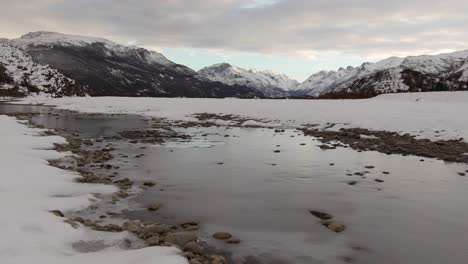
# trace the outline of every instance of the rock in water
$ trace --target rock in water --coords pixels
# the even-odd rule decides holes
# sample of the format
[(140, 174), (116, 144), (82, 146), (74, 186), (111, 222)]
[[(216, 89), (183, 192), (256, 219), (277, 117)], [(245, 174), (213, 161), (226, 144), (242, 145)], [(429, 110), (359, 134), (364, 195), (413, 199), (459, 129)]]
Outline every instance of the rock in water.
[(160, 208), (161, 204), (162, 203), (156, 202), (154, 203), (149, 205), (147, 208), (149, 211), (156, 211)]
[(217, 239), (224, 240), (229, 239), (233, 236), (230, 233), (226, 232), (217, 232), (213, 234), (213, 237)]
[(309, 210), (310, 213), (316, 217), (322, 220), (328, 220), (333, 218), (334, 217), (330, 214), (314, 210)]
[(184, 251), (191, 252), (195, 254), (197, 254), (201, 255), (202, 253), (202, 248), (197, 242), (193, 241), (188, 243), (187, 243), (184, 248)]
[(187, 244), (191, 242), (195, 242), (197, 239), (197, 234), (194, 232), (177, 232), (173, 233), (168, 233), (165, 238), (165, 242), (173, 244), (179, 246), (180, 248), (184, 248)]

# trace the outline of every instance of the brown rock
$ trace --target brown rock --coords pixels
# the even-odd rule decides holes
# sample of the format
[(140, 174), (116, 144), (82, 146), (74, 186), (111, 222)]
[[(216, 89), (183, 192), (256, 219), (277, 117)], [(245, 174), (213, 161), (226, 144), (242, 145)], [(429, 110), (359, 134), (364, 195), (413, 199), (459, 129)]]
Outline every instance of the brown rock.
[(147, 239), (146, 238), (146, 243), (150, 246), (156, 246), (160, 245), (160, 237), (158, 236), (153, 236), (151, 237)]
[(193, 241), (188, 243), (187, 243), (184, 248), (184, 251), (190, 252), (196, 254), (202, 254), (202, 248), (197, 242)]
[(173, 233), (168, 233), (165, 238), (165, 242), (173, 244), (183, 248), (189, 243), (197, 240), (197, 234), (194, 232), (177, 232)]
[(53, 210), (49, 211), (49, 212), (59, 217), (64, 217), (64, 214), (59, 210)]
[(146, 238), (157, 235), (159, 235), (167, 233), (169, 231), (169, 227), (165, 225), (153, 224), (154, 225), (150, 225), (144, 228), (139, 231), (141, 237)]
[(238, 244), (242, 241), (241, 240), (236, 238), (232, 238), (228, 240), (227, 239), (226, 243), (231, 244)]
[(132, 222), (125, 222), (122, 227), (124, 230), (134, 233), (138, 232), (140, 229), (140, 228), (136, 223)]
[(316, 217), (323, 220), (328, 220), (333, 218), (334, 217), (330, 214), (314, 210), (309, 210), (310, 213)]
[(162, 203), (157, 202), (153, 202), (155, 203), (149, 205), (147, 208), (149, 211), (156, 211), (160, 208), (161, 204)]
[(320, 222), (322, 223), (321, 224), (326, 227), (330, 230), (338, 233), (344, 231), (346, 227), (342, 224), (337, 223), (332, 220), (324, 220)]
[(217, 232), (213, 234), (213, 237), (217, 239), (224, 240), (229, 239), (233, 236), (230, 233), (226, 232)]

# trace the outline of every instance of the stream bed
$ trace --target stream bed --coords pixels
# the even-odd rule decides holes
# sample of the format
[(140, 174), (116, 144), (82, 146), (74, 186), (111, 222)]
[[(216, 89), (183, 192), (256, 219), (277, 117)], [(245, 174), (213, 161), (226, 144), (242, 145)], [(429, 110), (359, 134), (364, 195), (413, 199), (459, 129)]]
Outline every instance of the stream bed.
[[(175, 131), (188, 135), (191, 139), (174, 139), (161, 144), (149, 143), (131, 143), (120, 140), (111, 141), (115, 158), (112, 162), (119, 165), (118, 173), (135, 181), (154, 181), (156, 187), (143, 189), (129, 198), (129, 206), (114, 217), (145, 221), (155, 221), (169, 224), (195, 220), (200, 226), (200, 236), (207, 249), (217, 252), (225, 252), (233, 263), (295, 263), (299, 264), (338, 263), (390, 264), (401, 263), (415, 264), (464, 263), (468, 262), (468, 248), (466, 244), (468, 233), (468, 177), (460, 175), (468, 170), (468, 165), (412, 156), (390, 155), (377, 152), (359, 152), (348, 148), (320, 149), (320, 141), (291, 128), (279, 133), (272, 129), (260, 128), (194, 127), (185, 128), (175, 127)], [(122, 115), (83, 114), (40, 106), (14, 105), (0, 104), (0, 113), (39, 113), (31, 118), (33, 123), (49, 129), (65, 129), (78, 133), (81, 138), (93, 140), (115, 136), (118, 132), (149, 129), (148, 120), (139, 116)], [(315, 210), (331, 214), (333, 219), (347, 227), (343, 232), (336, 233), (326, 228), (308, 210)], [(228, 232), (242, 241), (238, 244), (229, 244), (212, 238), (212, 234), (219, 231)], [(144, 205), (156, 201), (163, 205), (157, 212), (149, 212)]]

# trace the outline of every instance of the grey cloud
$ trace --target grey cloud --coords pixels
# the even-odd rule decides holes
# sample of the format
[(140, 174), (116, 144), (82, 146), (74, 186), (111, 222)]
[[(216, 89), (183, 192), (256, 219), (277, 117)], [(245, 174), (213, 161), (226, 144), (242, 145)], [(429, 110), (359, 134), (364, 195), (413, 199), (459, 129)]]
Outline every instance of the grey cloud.
[(137, 1), (123, 0), (54, 0), (18, 1), (0, 0), (2, 9), (7, 10), (0, 18), (0, 30), (8, 36), (40, 29), (108, 37), (118, 41), (137, 40), (139, 45), (166, 47), (188, 47), (282, 54), (298, 54), (302, 51), (349, 53), (365, 56), (372, 54), (396, 54), (447, 49), (468, 49), (468, 1), (464, 0), (406, 0), (279, 0), (275, 1), (257, 0), (144, 0)]

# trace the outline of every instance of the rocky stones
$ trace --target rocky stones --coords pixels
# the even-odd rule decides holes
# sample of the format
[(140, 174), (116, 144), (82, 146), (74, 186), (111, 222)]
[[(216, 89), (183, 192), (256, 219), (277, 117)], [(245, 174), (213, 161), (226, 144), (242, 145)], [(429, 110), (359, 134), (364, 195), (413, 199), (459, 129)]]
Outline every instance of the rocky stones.
[[(341, 142), (358, 151), (378, 151), (382, 153), (392, 154), (411, 155), (419, 156), (429, 158), (437, 158), (445, 161), (454, 162), (463, 162), (468, 163), (468, 155), (463, 154), (468, 152), (468, 143), (463, 141), (455, 140), (446, 140), (432, 141), (428, 139), (418, 139), (411, 135), (407, 134), (402, 135), (395, 132), (383, 131), (372, 131), (360, 128), (342, 128), (337, 131), (304, 128), (302, 130), (304, 134), (318, 138), (324, 143), (321, 148), (326, 150), (328, 145), (332, 145), (336, 142)], [(364, 134), (366, 137), (359, 136)]]
[(59, 210), (53, 210), (49, 211), (49, 212), (59, 217), (64, 217), (64, 214)]
[(457, 174), (460, 176), (466, 176), (466, 173), (461, 172)]
[(170, 229), (167, 225), (159, 224), (153, 224), (149, 225), (139, 229), (139, 236), (146, 239), (146, 238), (151, 237), (157, 235), (162, 235), (167, 233), (171, 230)]
[(310, 213), (321, 220), (320, 223), (322, 225), (328, 228), (328, 229), (337, 233), (343, 232), (345, 230), (345, 226), (336, 222), (333, 220), (333, 216), (330, 214), (318, 211), (315, 211), (309, 210)]
[(212, 264), (228, 264), (228, 263), (224, 257), (216, 255), (212, 255), (211, 257), (210, 255), (211, 263)]
[(367, 169), (374, 169), (375, 167), (376, 166), (369, 165), (364, 167)]
[(121, 189), (130, 189), (133, 184), (133, 182), (128, 178), (125, 178), (112, 182)]
[(169, 233), (164, 237), (165, 242), (173, 244), (179, 246), (180, 248), (184, 248), (188, 243), (193, 242), (197, 240), (197, 236), (196, 232), (192, 232), (186, 231), (188, 232), (179, 232)]
[(282, 151), (278, 150), (276, 150), (272, 152), (276, 153), (280, 153)]
[(336, 148), (335, 146), (331, 146), (324, 144), (323, 144), (319, 146), (320, 149), (325, 150), (336, 149)]
[(119, 226), (114, 224), (102, 225), (102, 226), (96, 223), (95, 223), (90, 226), (94, 227), (92, 228), (98, 231), (113, 232), (121, 232), (124, 230)]
[(385, 181), (380, 179), (375, 179), (374, 181), (379, 183), (383, 183)]
[(319, 211), (313, 210), (309, 210), (310, 213), (314, 216), (322, 220), (328, 220), (333, 218), (334, 217), (330, 214)]
[(125, 222), (122, 227), (125, 230), (129, 232), (135, 233), (139, 231), (140, 230), (140, 226), (133, 222)]
[(186, 244), (183, 250), (189, 252), (196, 254), (202, 254), (202, 248), (199, 244), (194, 241), (193, 241)]
[(383, 171), (382, 174), (389, 175), (391, 173), (387, 171)]
[(343, 224), (340, 224), (332, 221), (328, 221), (326, 222), (322, 222), (322, 224), (330, 230), (337, 233), (343, 232), (346, 228)]
[(226, 243), (231, 244), (238, 244), (242, 241), (240, 239), (234, 238), (230, 238), (232, 239), (228, 239), (226, 242)]
[(348, 181), (347, 184), (353, 186), (357, 184), (358, 182), (354, 180), (350, 181)]
[(156, 185), (154, 182), (150, 181), (144, 181), (143, 184), (143, 186), (150, 187), (152, 187)]
[(156, 235), (157, 236), (153, 236), (145, 240), (146, 243), (150, 246), (156, 246), (160, 245), (160, 237)]
[(79, 226), (79, 224), (75, 221), (71, 219), (67, 219), (63, 221), (63, 222), (68, 224), (74, 228), (75, 229), (77, 229)]
[(157, 202), (155, 202), (147, 206), (147, 209), (150, 211), (155, 211), (159, 210), (160, 206), (161, 208), (161, 203)]
[(224, 240), (230, 239), (233, 236), (230, 233), (226, 232), (217, 232), (212, 235), (215, 239)]

